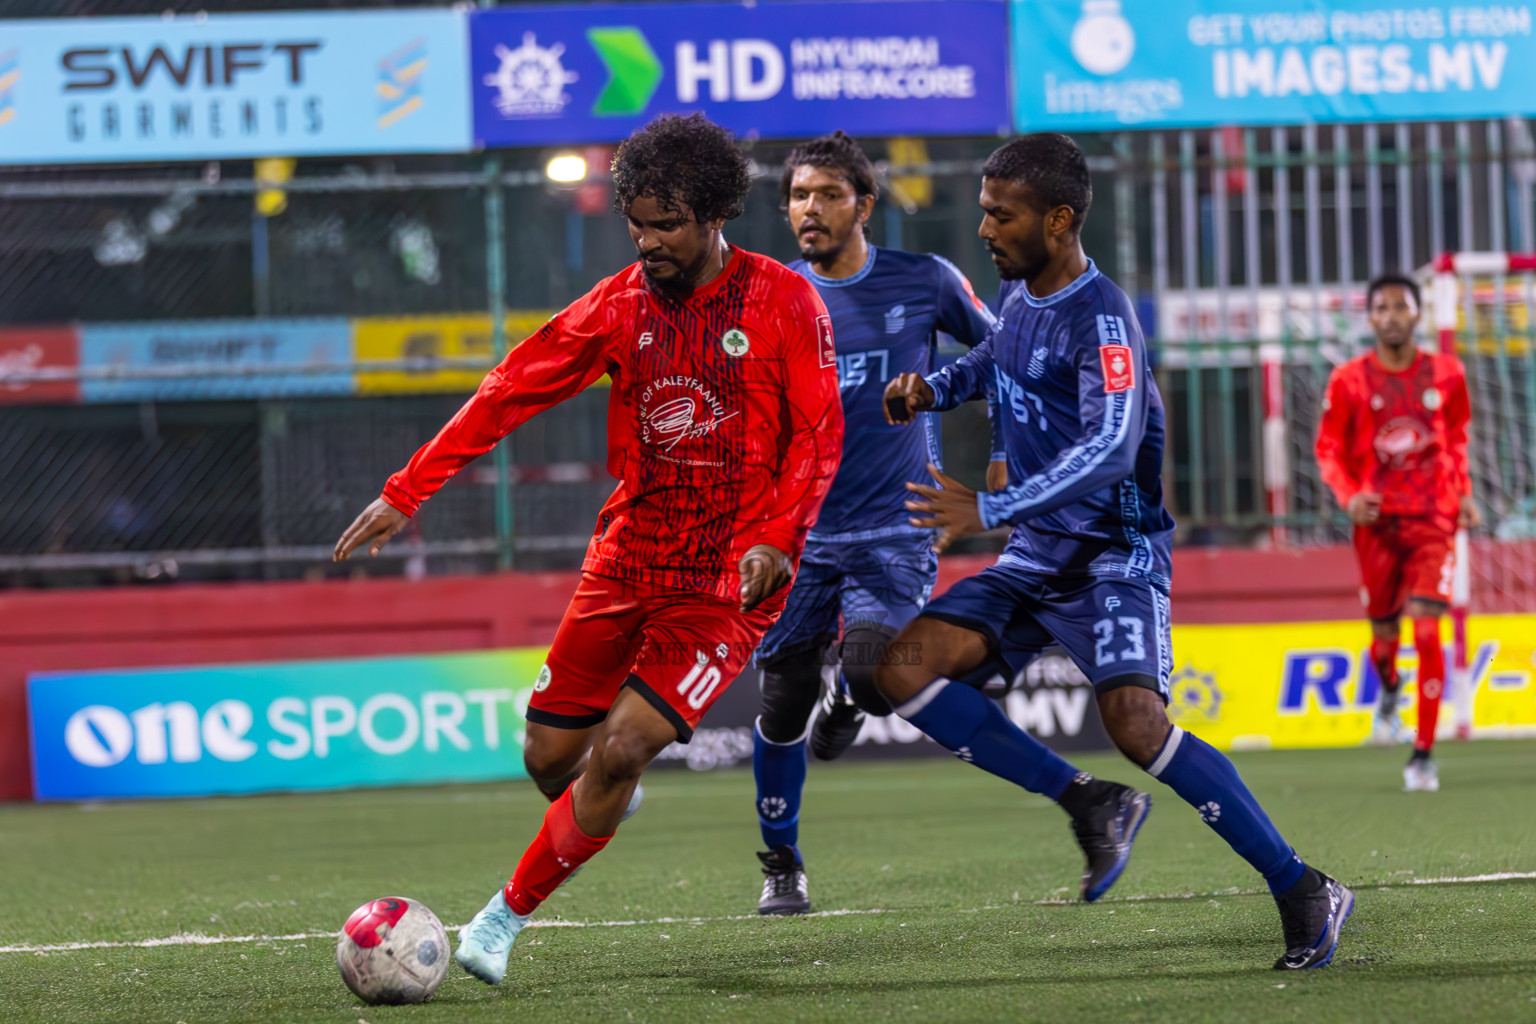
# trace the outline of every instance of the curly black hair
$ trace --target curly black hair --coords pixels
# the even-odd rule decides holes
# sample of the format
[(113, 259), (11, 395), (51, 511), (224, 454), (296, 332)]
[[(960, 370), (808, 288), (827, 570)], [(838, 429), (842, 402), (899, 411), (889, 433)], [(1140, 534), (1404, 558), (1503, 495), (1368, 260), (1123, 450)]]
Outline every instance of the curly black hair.
[(1415, 308), (1422, 308), (1422, 299), (1420, 285), (1413, 279), (1405, 275), (1394, 273), (1389, 273), (1378, 276), (1370, 281), (1367, 288), (1366, 303), (1368, 310), (1372, 300), (1377, 292), (1387, 287), (1396, 286), (1402, 287), (1413, 298)]
[(857, 141), (839, 129), (832, 134), (821, 136), (792, 149), (785, 161), (779, 185), (780, 208), (787, 210), (792, 179), (797, 167), (808, 166), (829, 169), (841, 175), (853, 188), (858, 198), (879, 195), (875, 169)]
[(665, 113), (631, 135), (617, 150), (611, 164), (615, 211), (624, 214), (638, 196), (652, 196), (665, 211), (691, 215), (698, 224), (741, 217), (752, 182), (748, 162), (736, 145), (731, 133), (708, 120), (701, 112), (686, 116)]
[(1012, 181), (1028, 188), (1045, 212), (1065, 205), (1073, 210), (1072, 231), (1080, 231), (1092, 201), (1091, 179), (1085, 156), (1072, 138), (1060, 133), (1041, 132), (1022, 136), (1006, 143), (991, 154), (983, 167), (982, 176)]

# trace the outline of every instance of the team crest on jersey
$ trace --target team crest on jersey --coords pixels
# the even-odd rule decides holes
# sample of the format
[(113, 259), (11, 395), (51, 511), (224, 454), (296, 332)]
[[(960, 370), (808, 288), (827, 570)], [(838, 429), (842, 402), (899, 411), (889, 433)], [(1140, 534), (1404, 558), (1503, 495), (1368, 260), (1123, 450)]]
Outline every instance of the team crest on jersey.
[(1038, 378), (1044, 374), (1048, 350), (1045, 345), (1034, 348), (1026, 369), (1027, 377)]
[(1374, 411), (1379, 411), (1385, 407), (1385, 399), (1379, 394), (1373, 394), (1370, 400), (1370, 408)]
[(887, 311), (885, 315), (885, 334), (890, 335), (900, 334), (906, 324), (905, 306), (898, 304)]
[(820, 362), (822, 368), (832, 367), (836, 365), (836, 354), (831, 320), (830, 316), (818, 316), (816, 321)]
[(723, 350), (732, 357), (739, 357), (749, 351), (750, 343), (746, 334), (739, 329), (734, 328), (727, 331), (721, 336), (720, 343)]
[[(639, 390), (637, 416), (641, 441), (669, 452), (684, 439), (702, 437), (713, 432), (719, 424), (738, 415), (738, 410), (727, 410), (714, 391), (695, 377), (676, 375), (654, 379)], [(694, 464), (719, 465), (715, 461)]]
[(1425, 408), (1431, 411), (1439, 409), (1442, 404), (1442, 397), (1440, 391), (1436, 388), (1432, 386), (1425, 390), (1422, 397), (1422, 401)]
[(1392, 468), (1402, 468), (1415, 456), (1424, 451), (1430, 445), (1431, 433), (1425, 425), (1413, 417), (1395, 417), (1382, 426), (1374, 439), (1374, 447), (1379, 460)]
[(1111, 394), (1125, 391), (1135, 387), (1135, 378), (1132, 353), (1130, 346), (1114, 344), (1100, 345), (1101, 361), (1104, 379), (1104, 391)]
[(542, 692), (548, 688), (552, 679), (552, 674), (549, 666), (546, 664), (542, 666), (535, 683), (534, 688), (535, 692)]

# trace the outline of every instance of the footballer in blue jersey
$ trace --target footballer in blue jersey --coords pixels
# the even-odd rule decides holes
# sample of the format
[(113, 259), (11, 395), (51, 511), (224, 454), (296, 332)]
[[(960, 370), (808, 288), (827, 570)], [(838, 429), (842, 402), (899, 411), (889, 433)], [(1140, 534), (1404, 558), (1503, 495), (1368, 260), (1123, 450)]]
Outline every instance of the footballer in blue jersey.
[[(755, 727), (754, 759), (758, 817), (767, 852), (759, 854), (766, 875), (758, 910), (765, 914), (804, 913), (810, 908), (803, 860), (798, 849), (798, 817), (809, 749), (822, 759), (835, 758), (853, 744), (867, 711), (882, 716), (892, 710), (874, 687), (874, 669), (894, 635), (925, 607), (938, 571), (931, 530), (912, 526), (905, 505), (908, 482), (927, 481), (927, 466), (940, 462), (939, 414), (921, 414), (919, 430), (889, 423), (882, 408), (886, 383), (904, 374), (932, 372), (938, 333), (946, 333), (968, 347), (982, 343), (996, 320), (957, 268), (940, 257), (875, 247), (866, 241), (865, 229), (878, 195), (873, 166), (855, 141), (839, 131), (796, 148), (785, 161), (780, 198), (804, 258), (789, 265), (813, 283), (831, 314), (845, 430), (840, 468), (810, 533), (785, 609), (755, 653), (763, 675), (761, 712)], [(1001, 462), (989, 469), (989, 487), (1001, 484)], [(825, 680), (823, 711), (806, 736)]]
[(985, 342), (937, 374), (906, 374), (889, 384), (885, 398), (893, 423), (951, 407), (993, 385), (999, 393), (1010, 486), (980, 496), (932, 467), (935, 486), (911, 484), (913, 525), (940, 531), (936, 546), (992, 526), (1012, 526), (1011, 540), (996, 563), (933, 600), (898, 636), (892, 650), (918, 649), (922, 657), (886, 657), (876, 671), (876, 685), (897, 712), (964, 759), (1061, 804), (1089, 860), (1081, 885), (1084, 900), (1096, 900), (1121, 875), (1151, 797), (1079, 771), (1008, 720), (996, 704), (967, 683), (1058, 642), (1094, 684), (1105, 729), (1124, 755), (1169, 787), (1266, 879), (1279, 909), (1286, 946), (1276, 969), (1320, 968), (1329, 964), (1355, 897), (1349, 889), (1306, 864), (1282, 837), (1224, 755), (1170, 722), (1165, 711), (1172, 658), (1169, 613), (1171, 519), (1163, 504), (1160, 477), (1166, 421), (1140, 329), (1127, 297), (1094, 266), (1081, 249), (1080, 233), (1092, 196), (1088, 166), (1076, 144), (1062, 134), (1040, 133), (1013, 140), (994, 152), (983, 169), (981, 235), (1008, 289), (998, 322)]

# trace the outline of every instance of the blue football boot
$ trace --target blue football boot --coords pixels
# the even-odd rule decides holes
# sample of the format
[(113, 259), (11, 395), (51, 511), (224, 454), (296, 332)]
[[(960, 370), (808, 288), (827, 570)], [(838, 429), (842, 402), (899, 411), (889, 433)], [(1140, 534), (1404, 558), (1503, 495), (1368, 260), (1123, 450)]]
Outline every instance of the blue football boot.
[(517, 934), (527, 925), (529, 918), (514, 913), (506, 901), (503, 890), (498, 890), (487, 904), (459, 933), (459, 945), (454, 958), (470, 974), (488, 984), (497, 985), (506, 974), (510, 952)]

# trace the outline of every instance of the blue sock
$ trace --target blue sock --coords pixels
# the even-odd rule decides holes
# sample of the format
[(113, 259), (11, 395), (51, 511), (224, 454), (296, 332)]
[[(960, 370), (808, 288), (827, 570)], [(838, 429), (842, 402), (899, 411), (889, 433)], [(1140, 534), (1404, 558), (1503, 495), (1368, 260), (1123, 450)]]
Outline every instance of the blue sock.
[(894, 711), (961, 758), (1025, 789), (1057, 799), (1078, 774), (1075, 768), (1011, 721), (996, 702), (971, 686), (940, 678)]
[(759, 722), (754, 728), (753, 766), (757, 789), (757, 806), (762, 838), (769, 849), (784, 845), (796, 847), (798, 839), (798, 816), (807, 769), (806, 743), (805, 736), (786, 744), (771, 742), (763, 736)]
[(1146, 771), (1172, 788), (1176, 794), (1198, 810), (1202, 819), (1241, 856), (1264, 876), (1273, 894), (1280, 895), (1295, 885), (1305, 872), (1305, 865), (1280, 834), (1241, 779), (1231, 761), (1207, 743), (1175, 726), (1170, 732), (1161, 750)]

